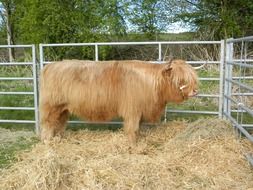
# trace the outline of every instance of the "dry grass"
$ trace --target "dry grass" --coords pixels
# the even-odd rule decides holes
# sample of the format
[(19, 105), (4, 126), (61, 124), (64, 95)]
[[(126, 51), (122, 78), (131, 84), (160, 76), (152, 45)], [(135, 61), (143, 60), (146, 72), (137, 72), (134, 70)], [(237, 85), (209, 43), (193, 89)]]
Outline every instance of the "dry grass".
[(14, 132), (8, 129), (2, 128), (0, 128), (0, 144), (8, 143), (12, 143), (17, 141), (18, 139), (22, 137), (23, 138), (27, 138), (32, 137), (34, 136), (34, 132), (30, 131), (16, 131)]
[(51, 190), (55, 189), (59, 190), (70, 189), (140, 189), (241, 189), (248, 189), (253, 187), (253, 172), (251, 167), (244, 158), (244, 154), (249, 151), (253, 152), (253, 146), (245, 140), (240, 140), (236, 139), (232, 128), (226, 122), (216, 119), (210, 119), (206, 120), (202, 119), (190, 124), (183, 122), (172, 122), (167, 125), (153, 128), (146, 128), (142, 130), (140, 140), (136, 148), (129, 149), (126, 139), (122, 131), (113, 132), (109, 131), (91, 131), (67, 132), (66, 137), (58, 143), (57, 139), (45, 145), (41, 143), (37, 144), (30, 152), (26, 152), (19, 155), (19, 161), (9, 168), (3, 171), (0, 175), (0, 189)]

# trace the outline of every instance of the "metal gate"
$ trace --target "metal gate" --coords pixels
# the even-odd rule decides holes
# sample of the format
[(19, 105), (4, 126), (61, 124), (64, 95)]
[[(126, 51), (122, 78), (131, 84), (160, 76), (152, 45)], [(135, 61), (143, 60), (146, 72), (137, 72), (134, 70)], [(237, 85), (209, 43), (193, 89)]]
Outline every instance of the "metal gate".
[[(229, 120), (238, 131), (245, 136), (253, 143), (253, 136), (249, 131), (253, 129), (253, 36), (249, 37), (234, 39), (228, 39), (226, 42), (226, 60), (225, 69), (224, 92), (224, 109), (223, 113), (225, 117)], [(252, 155), (248, 154), (247, 157), (253, 166), (253, 159)]]
[[(0, 124), (3, 123), (36, 124), (35, 125), (37, 133), (39, 130), (38, 118), (37, 83), (36, 64), (35, 45), (1, 45), (0, 48), (1, 51), (8, 51), (10, 48), (15, 49), (16, 55), (17, 58), (13, 61), (9, 62), (8, 58), (3, 58), (6, 53), (3, 53), (1, 58), (0, 65), (0, 116)], [(18, 116), (19, 119), (15, 118)]]

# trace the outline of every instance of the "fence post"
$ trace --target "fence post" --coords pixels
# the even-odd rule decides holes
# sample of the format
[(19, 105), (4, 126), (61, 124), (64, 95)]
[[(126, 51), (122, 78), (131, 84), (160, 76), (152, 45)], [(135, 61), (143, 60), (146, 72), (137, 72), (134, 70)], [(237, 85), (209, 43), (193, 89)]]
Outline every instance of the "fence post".
[(95, 44), (95, 61), (98, 61), (99, 60), (98, 49), (98, 44)]
[(231, 62), (233, 61), (233, 43), (231, 42), (226, 42), (226, 58), (225, 71), (225, 75), (224, 92), (224, 112), (229, 116), (231, 116), (231, 100), (228, 98), (226, 97), (231, 97), (232, 87), (232, 83), (229, 81), (227, 81), (232, 79), (233, 64), (232, 66)]
[(228, 65), (227, 63), (229, 55), (229, 46), (227, 41), (226, 40), (225, 50), (226, 52), (225, 63), (224, 67), (225, 65), (225, 70), (224, 85), (224, 107), (223, 109), (224, 113), (228, 114), (228, 98), (226, 97), (228, 94), (228, 81), (225, 79), (228, 79)]
[(158, 61), (161, 62), (162, 60), (162, 52), (161, 43), (159, 43), (158, 46), (158, 52), (159, 50), (158, 54), (159, 58), (158, 56)]
[(43, 44), (39, 44), (40, 60), (40, 70), (42, 70), (44, 65), (43, 66), (44, 61), (44, 57), (42, 56), (44, 56), (43, 49)]
[(219, 92), (220, 90), (219, 101), (219, 118), (222, 118), (223, 114), (223, 110), (224, 102), (223, 103), (224, 97), (223, 91), (224, 77), (224, 65), (225, 57), (224, 59), (225, 55), (225, 41), (223, 40), (221, 40), (220, 49), (220, 69), (219, 67), (220, 71), (220, 80), (219, 85), (220, 87)]
[(35, 119), (35, 131), (37, 135), (40, 133), (39, 122), (39, 118), (38, 101), (38, 92), (37, 83), (38, 85), (37, 76), (37, 71), (36, 56), (36, 52), (35, 45), (32, 45), (32, 54), (33, 70), (33, 85), (34, 97)]

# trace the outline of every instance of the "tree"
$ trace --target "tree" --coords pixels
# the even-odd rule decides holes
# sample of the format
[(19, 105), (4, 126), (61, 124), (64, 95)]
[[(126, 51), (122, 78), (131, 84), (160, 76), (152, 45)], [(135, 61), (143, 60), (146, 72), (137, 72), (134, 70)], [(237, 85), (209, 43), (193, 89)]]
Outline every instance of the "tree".
[(75, 26), (79, 20), (78, 13), (74, 15), (73, 9), (74, 5), (73, 1), (68, 1), (64, 0), (58, 1), (44, 0), (43, 2), (38, 0), (20, 0), (15, 16), (16, 20), (16, 27), (18, 32), (19, 40), (25, 43), (33, 43), (37, 44), (42, 43), (57, 43), (70, 42), (75, 39), (76, 31), (77, 30)]
[(122, 35), (126, 33), (126, 25), (124, 21), (123, 4), (118, 0), (110, 0), (106, 1), (100, 0), (95, 1), (73, 0), (72, 1), (64, 0), (59, 1), (55, 0), (45, 0), (42, 2), (38, 0), (20, 0), (17, 9), (15, 17), (17, 22), (16, 23), (17, 30), (19, 31), (19, 37), (21, 41), (28, 43), (52, 43), (75, 42), (88, 42), (104, 39), (104, 37), (100, 34), (113, 35)]
[(101, 21), (102, 19), (101, 25), (102, 23), (101, 27), (102, 31), (108, 34), (115, 36), (122, 36), (126, 35), (127, 29), (127, 25), (125, 19), (126, 19), (125, 15), (126, 17), (125, 9), (127, 5), (128, 4), (123, 1), (125, 0), (109, 0), (105, 1), (102, 1), (103, 6), (100, 7), (102, 8), (97, 10), (101, 13)]
[(166, 5), (166, 1), (162, 0), (132, 0), (129, 2), (128, 13), (128, 19), (130, 23), (130, 28), (131, 30), (143, 33), (150, 39), (154, 38), (155, 35), (160, 32), (165, 31), (166, 31), (168, 25), (168, 11), (162, 8)]
[[(14, 41), (14, 37), (13, 20), (13, 14), (15, 10), (15, 2), (12, 0), (1, 0), (0, 3), (0, 11), (1, 19), (5, 26), (7, 37), (7, 43), (8, 45), (12, 45), (15, 44)], [(9, 61), (11, 62), (14, 60), (15, 56), (14, 50), (13, 48), (9, 48)]]
[(183, 3), (187, 6), (179, 12), (176, 16), (177, 19), (182, 21), (186, 23), (191, 23), (195, 30), (199, 32), (204, 35), (206, 39), (211, 38), (219, 39), (249, 35), (253, 34), (252, 26), (253, 22), (253, 0), (240, 0), (236, 1), (230, 0), (183, 0), (182, 4)]

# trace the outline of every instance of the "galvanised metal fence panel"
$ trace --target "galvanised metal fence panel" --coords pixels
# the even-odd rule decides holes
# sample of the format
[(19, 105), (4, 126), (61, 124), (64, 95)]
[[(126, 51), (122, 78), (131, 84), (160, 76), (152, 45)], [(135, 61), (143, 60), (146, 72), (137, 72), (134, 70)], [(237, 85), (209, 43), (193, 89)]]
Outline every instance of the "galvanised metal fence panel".
[[(250, 37), (241, 38), (235, 39), (228, 39), (226, 42), (226, 59), (225, 70), (224, 93), (224, 109), (223, 113), (225, 117), (229, 119), (233, 125), (239, 132), (245, 136), (253, 143), (253, 135), (248, 131), (253, 129), (253, 36)], [(248, 154), (246, 157), (253, 166), (253, 159), (252, 154)]]
[[(40, 52), (40, 69), (44, 69), (43, 68), (45, 64), (49, 64), (55, 60), (48, 60), (45, 54), (45, 48), (64, 47), (85, 47), (89, 46), (94, 48), (94, 60), (97, 61), (99, 60), (99, 48), (103, 46), (131, 46), (136, 45), (140, 46), (147, 45), (151, 45), (155, 47), (158, 51), (158, 55), (157, 59), (151, 61), (158, 64), (163, 62), (163, 57), (162, 46), (167, 45), (176, 45), (180, 46), (191, 45), (214, 45), (219, 46), (219, 57), (217, 60), (207, 59), (199, 60), (195, 61), (189, 60), (186, 62), (192, 65), (199, 65), (203, 64), (212, 65), (219, 65), (219, 73), (217, 77), (200, 77), (199, 80), (202, 81), (213, 81), (218, 83), (219, 87), (218, 92), (214, 94), (205, 94), (205, 93), (197, 95), (197, 98), (217, 99), (217, 103), (215, 106), (216, 110), (211, 111), (195, 110), (187, 110), (165, 109), (165, 121), (167, 113), (180, 113), (195, 114), (216, 115), (222, 118), (223, 100), (223, 75), (224, 69), (223, 71), (224, 65), (224, 40), (221, 41), (185, 41), (151, 42), (116, 42), (94, 43), (76, 43), (54, 44), (40, 44), (39, 48)], [(93, 122), (70, 121), (70, 123), (95, 123)], [(119, 124), (119, 122), (106, 122), (106, 124)]]
[[(35, 46), (33, 45), (0, 45), (1, 50), (13, 48), (17, 51), (21, 49), (24, 49), (30, 52), (29, 61), (25, 61), (26, 57), (24, 56), (21, 60), (23, 61), (18, 61), (18, 59), (12, 62), (8, 61), (0, 61), (0, 82), (1, 86), (0, 93), (1, 98), (0, 105), (0, 111), (23, 111), (21, 112), (33, 111), (34, 117), (30, 120), (9, 118), (7, 117), (12, 115), (10, 112), (9, 115), (2, 118), (0, 113), (0, 123), (11, 123), (18, 124), (16, 123), (29, 124), (35, 124), (37, 134), (39, 131), (38, 105), (37, 86), (36, 62)], [(27, 105), (21, 106), (17, 105), (22, 101), (18, 100), (16, 96), (21, 96), (23, 95), (29, 96), (29, 100), (33, 101), (33, 106), (25, 106)], [(12, 82), (13, 86), (8, 84), (9, 81), (14, 82), (19, 82), (23, 85), (31, 86), (30, 90), (25, 87), (24, 90), (18, 91), (20, 89), (16, 89), (16, 84)], [(28, 76), (24, 73), (19, 74), (17, 71), (21, 72), (21, 68), (25, 68), (29, 67), (30, 76)], [(14, 71), (14, 75), (18, 73), (18, 76), (11, 76), (12, 70), (18, 70)], [(5, 96), (9, 96), (8, 98)], [(2, 112), (2, 116), (4, 115)]]
[[(215, 45), (219, 46), (219, 57), (215, 60), (211, 59), (191, 60), (186, 61), (190, 64), (195, 65), (207, 64), (207, 65), (219, 65), (219, 75), (213, 77), (211, 76), (200, 77), (199, 81), (213, 81), (218, 83), (219, 89), (214, 93), (200, 93), (196, 98), (209, 98), (217, 99), (216, 110), (186, 110), (166, 109), (164, 114), (171, 113), (203, 114), (212, 115), (223, 116), (229, 119), (236, 129), (245, 136), (253, 143), (253, 137), (248, 130), (253, 128), (253, 36), (249, 37), (234, 39), (230, 39), (225, 42), (223, 41), (184, 41), (162, 42), (129, 42), (83, 43), (53, 44), (40, 44), (39, 48), (40, 54), (40, 71), (45, 66), (43, 65), (52, 63), (55, 60), (47, 60), (45, 53), (45, 48), (62, 47), (94, 47), (94, 60), (97, 61), (100, 59), (100, 52), (99, 48), (105, 46), (116, 46), (151, 45), (155, 47), (158, 52), (156, 59), (151, 61), (158, 64), (163, 63), (163, 54), (165, 55), (163, 48), (166, 45), (176, 45), (180, 46), (191, 45)], [(20, 111), (24, 112), (28, 111), (32, 111), (34, 115), (34, 119), (27, 120), (23, 119), (17, 120), (16, 118), (12, 119), (4, 118), (3, 120), (0, 113), (0, 123), (12, 123), (35, 124), (37, 133), (39, 133), (38, 96), (38, 84), (36, 68), (36, 64), (35, 45), (1, 45), (0, 49), (21, 48), (26, 48), (31, 50), (31, 61), (26, 61), (22, 60), (9, 62), (7, 61), (0, 61), (0, 87), (4, 86), (6, 88), (0, 88), (0, 111)], [(32, 106), (6, 105), (7, 104), (1, 105), (4, 96), (13, 96), (19, 96), (26, 95), (32, 97), (33, 104)], [(27, 66), (31, 67), (31, 76), (24, 75), (16, 76), (3, 76), (7, 72), (2, 72), (1, 68), (8, 67), (25, 67)], [(3, 84), (9, 81), (24, 81), (32, 86), (32, 90), (27, 90), (13, 91), (12, 87), (5, 86)], [(69, 121), (69, 123), (78, 124), (76, 123), (95, 124), (122, 124), (118, 121), (110, 122)], [(246, 156), (250, 163), (253, 163), (253, 159), (251, 154), (246, 155)]]

